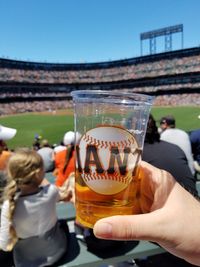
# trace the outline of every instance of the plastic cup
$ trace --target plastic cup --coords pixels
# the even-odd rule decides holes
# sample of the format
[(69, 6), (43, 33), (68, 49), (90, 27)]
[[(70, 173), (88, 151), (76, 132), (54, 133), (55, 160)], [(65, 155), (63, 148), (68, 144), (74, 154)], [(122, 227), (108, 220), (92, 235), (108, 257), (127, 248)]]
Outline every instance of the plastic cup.
[(139, 211), (137, 200), (138, 196), (140, 181), (140, 177), (137, 167), (141, 157), (149, 114), (152, 105), (153, 97), (148, 95), (138, 94), (122, 93), (110, 91), (103, 91), (84, 90), (80, 91), (73, 91), (71, 94), (73, 98), (74, 106), (74, 124), (76, 135), (76, 165), (75, 177), (76, 211), (76, 218), (79, 223), (85, 227), (93, 228), (94, 223), (101, 218), (114, 215), (125, 215), (138, 213)]

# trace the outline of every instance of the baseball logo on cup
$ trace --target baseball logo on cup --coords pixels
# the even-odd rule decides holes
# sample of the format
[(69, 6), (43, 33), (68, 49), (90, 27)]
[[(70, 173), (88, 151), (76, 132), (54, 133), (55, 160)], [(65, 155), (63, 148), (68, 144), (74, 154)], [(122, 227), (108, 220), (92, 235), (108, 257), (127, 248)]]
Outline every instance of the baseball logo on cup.
[(129, 131), (121, 127), (104, 125), (89, 130), (83, 135), (77, 148), (77, 168), (80, 174), (87, 186), (97, 193), (106, 195), (110, 195), (118, 193), (125, 189), (129, 185), (132, 180), (133, 172), (141, 154), (141, 150), (139, 148), (135, 138)]

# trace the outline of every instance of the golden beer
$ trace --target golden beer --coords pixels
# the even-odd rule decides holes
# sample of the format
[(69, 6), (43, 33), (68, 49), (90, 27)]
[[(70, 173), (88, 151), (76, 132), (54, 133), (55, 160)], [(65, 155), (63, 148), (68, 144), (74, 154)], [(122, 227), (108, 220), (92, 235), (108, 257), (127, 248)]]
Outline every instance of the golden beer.
[(140, 182), (141, 178), (138, 174), (138, 171), (135, 171), (135, 175), (133, 176), (132, 180), (126, 189), (116, 194), (112, 195), (105, 195), (97, 193), (92, 190), (85, 184), (77, 170), (76, 172), (76, 181), (75, 185), (76, 199), (76, 218), (80, 224), (86, 227), (92, 228), (96, 221), (102, 218), (115, 215), (128, 215), (141, 213), (140, 204), (139, 205), (140, 197)]
[(136, 214), (141, 212), (140, 203), (140, 189), (141, 177), (138, 166), (141, 156), (148, 118), (153, 98), (147, 95), (97, 90), (82, 90), (80, 91), (73, 91), (71, 94), (73, 98), (74, 106), (74, 119), (75, 131), (78, 136), (76, 140), (76, 168), (75, 177), (76, 211), (77, 221), (81, 224), (86, 227), (92, 228), (96, 221), (107, 216), (118, 215), (127, 215)]

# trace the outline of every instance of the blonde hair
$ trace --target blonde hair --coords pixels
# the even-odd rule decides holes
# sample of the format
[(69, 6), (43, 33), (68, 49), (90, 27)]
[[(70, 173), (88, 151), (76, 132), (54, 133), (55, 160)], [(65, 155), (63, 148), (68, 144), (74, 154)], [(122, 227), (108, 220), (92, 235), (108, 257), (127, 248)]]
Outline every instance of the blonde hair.
[(34, 185), (38, 185), (38, 178), (41, 174), (41, 170), (43, 170), (43, 161), (40, 155), (36, 151), (28, 149), (20, 149), (15, 152), (10, 158), (8, 162), (7, 169), (7, 185), (5, 189), (4, 200), (9, 200), (9, 208), (8, 219), (10, 222), (10, 242), (7, 248), (8, 250), (12, 250), (18, 239), (16, 232), (13, 225), (13, 219), (16, 203), (17, 200), (20, 194), (20, 189), (24, 186)]

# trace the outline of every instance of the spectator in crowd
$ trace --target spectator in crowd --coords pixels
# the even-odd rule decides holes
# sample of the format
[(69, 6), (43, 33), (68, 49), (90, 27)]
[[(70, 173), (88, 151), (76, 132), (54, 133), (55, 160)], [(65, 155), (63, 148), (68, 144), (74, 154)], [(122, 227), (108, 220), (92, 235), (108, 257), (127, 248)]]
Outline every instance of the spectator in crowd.
[(40, 155), (42, 158), (43, 159), (45, 172), (50, 172), (54, 170), (54, 161), (53, 157), (54, 155), (54, 151), (52, 147), (50, 145), (48, 141), (49, 140), (43, 139), (41, 142), (41, 146), (37, 151)]
[(140, 192), (141, 208), (148, 203), (152, 205), (148, 205), (149, 209), (146, 214), (132, 215), (121, 215), (104, 218), (98, 221), (94, 226), (94, 233), (96, 237), (111, 240), (146, 240), (156, 242), (168, 251), (173, 254), (193, 264), (200, 266), (200, 241), (199, 237), (200, 229), (200, 205), (199, 200), (194, 197), (181, 186), (175, 180), (168, 172), (157, 168), (145, 162), (140, 162), (139, 169), (143, 178), (141, 181)]
[(54, 153), (56, 153), (66, 149), (66, 147), (63, 142), (63, 140), (62, 140), (59, 145), (55, 144), (54, 145)]
[(1, 215), (0, 240), (0, 247), (5, 251), (11, 251), (13, 248), (13, 254), (15, 266), (25, 267), (30, 266), (35, 267), (44, 266), (48, 266), (56, 262), (66, 252), (67, 246), (67, 240), (66, 233), (59, 223), (56, 214), (56, 202), (60, 200), (69, 200), (70, 196), (68, 190), (68, 185), (64, 188), (58, 189), (54, 184), (49, 184), (42, 186), (42, 182), (44, 177), (44, 170), (43, 161), (40, 155), (34, 150), (22, 149), (17, 151), (10, 157), (7, 168), (7, 172), (8, 182), (6, 187), (4, 200)]
[(194, 167), (196, 172), (200, 173), (200, 129), (196, 129), (198, 130), (191, 131), (189, 137), (190, 135), (190, 143), (191, 141), (192, 150), (194, 161)]
[(55, 184), (58, 186), (62, 186), (63, 184), (68, 178), (70, 174), (75, 172), (75, 152), (74, 148), (75, 140), (75, 134), (73, 131), (70, 131), (66, 132), (63, 138), (63, 144), (65, 145), (65, 149), (63, 151), (63, 149), (59, 151), (54, 154), (55, 167), (54, 174), (56, 177), (56, 179)]
[[(8, 161), (12, 153), (9, 149), (5, 141), (12, 139), (16, 134), (17, 130), (12, 128), (10, 128), (0, 125), (0, 209), (1, 211), (3, 200), (3, 194), (7, 183), (7, 179), (5, 173), (5, 169)], [(6, 265), (7, 264), (11, 266), (13, 265), (12, 254), (11, 252), (5, 252), (1, 250), (0, 251), (0, 262), (1, 262)]]
[(42, 137), (40, 135), (36, 134), (34, 138), (33, 145), (33, 149), (37, 151), (38, 150), (40, 149), (41, 145), (40, 141), (41, 143), (41, 139)]
[[(56, 101), (54, 95), (49, 101), (45, 101), (18, 102), (14, 102), (16, 99), (16, 97), (11, 95), (7, 92), (5, 97), (11, 97), (12, 101), (12, 106), (8, 103), (1, 103), (0, 110), (0, 115), (9, 115), (18, 113), (31, 112), (44, 112), (53, 113), (49, 110), (65, 110), (73, 108), (73, 104), (71, 100), (65, 101), (67, 100), (62, 100)], [(154, 106), (176, 106), (174, 107), (185, 105), (193, 105), (200, 106), (200, 93), (191, 93), (191, 89), (190, 92), (186, 93), (179, 94), (175, 94), (159, 95), (155, 97), (154, 102)], [(143, 87), (139, 87), (137, 93), (148, 93), (155, 89), (155, 86), (145, 88)], [(122, 90), (128, 93), (135, 93), (135, 87), (133, 88), (119, 88), (118, 91)], [(183, 84), (180, 84), (180, 91), (183, 87)], [(196, 86), (198, 89), (200, 86), (200, 82)], [(49, 94), (45, 92), (44, 96), (49, 96)], [(158, 88), (162, 90), (167, 88)], [(187, 88), (191, 88), (190, 84)], [(41, 93), (38, 97), (41, 98)], [(22, 97), (25, 95), (23, 94), (20, 96)], [(174, 83), (173, 88), (174, 90)], [(35, 86), (34, 89), (35, 91)]]
[(175, 179), (186, 189), (194, 195), (197, 196), (196, 185), (196, 181), (187, 163), (187, 160), (185, 154), (182, 149), (176, 145), (167, 142), (159, 139), (160, 137), (156, 123), (152, 115), (150, 115), (147, 127), (143, 152), (142, 159), (147, 162), (158, 168), (163, 169), (167, 171), (172, 174)]
[(194, 172), (193, 159), (192, 150), (190, 141), (189, 136), (186, 132), (180, 129), (176, 128), (175, 122), (175, 118), (173, 116), (169, 115), (168, 116), (162, 117), (160, 121), (160, 125), (162, 132), (161, 130), (161, 135), (160, 139), (167, 142), (174, 144), (178, 146), (182, 149), (186, 156), (188, 163), (188, 164), (193, 175), (194, 175), (195, 171)]
[(12, 128), (10, 128), (0, 125), (0, 171), (4, 171), (5, 168), (9, 157), (11, 156), (12, 152), (10, 151), (9, 150), (5, 142), (6, 141), (12, 139), (16, 134), (17, 130)]

